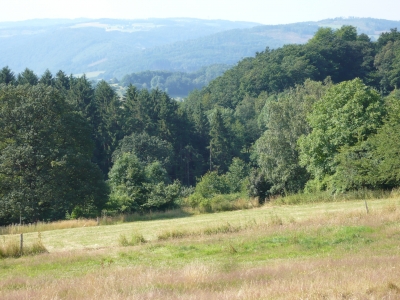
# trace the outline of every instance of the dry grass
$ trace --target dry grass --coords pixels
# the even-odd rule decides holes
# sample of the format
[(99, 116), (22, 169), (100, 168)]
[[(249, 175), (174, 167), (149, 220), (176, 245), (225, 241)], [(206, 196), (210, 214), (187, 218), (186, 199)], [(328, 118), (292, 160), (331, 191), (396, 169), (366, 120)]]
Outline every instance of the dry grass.
[(54, 230), (75, 228), (88, 227), (93, 226), (97, 226), (97, 220), (85, 219), (79, 219), (75, 220), (66, 220), (54, 222), (40, 222), (28, 224), (20, 225), (18, 224), (6, 226), (0, 226), (0, 235), (7, 235), (36, 232), (50, 231)]
[(23, 244), (23, 248), (21, 252), (20, 240), (15, 238), (6, 240), (4, 236), (0, 245), (0, 258), (15, 257), (19, 257), (23, 255), (34, 255), (47, 252), (47, 250), (43, 244), (41, 238), (41, 233), (39, 232), (36, 240), (29, 244)]
[(179, 209), (176, 209), (159, 212), (150, 212), (146, 214), (132, 213), (134, 214), (120, 214), (112, 216), (104, 216), (98, 219), (83, 219), (65, 220), (50, 222), (41, 222), (25, 224), (14, 224), (7, 226), (0, 226), (0, 235), (9, 235), (25, 233), (51, 231), (65, 229), (89, 227), (101, 225), (113, 225), (130, 222), (156, 220), (171, 219), (185, 217), (192, 215), (194, 213)]
[(79, 278), (64, 278), (55, 280), (51, 278), (24, 278), (20, 277), (10, 278), (0, 283), (0, 295), (4, 300), (19, 299), (152, 299), (336, 299), (400, 299), (399, 271), (400, 261), (400, 256), (382, 257), (370, 256), (370, 252), (363, 257), (350, 255), (346, 258), (336, 259), (328, 258), (291, 261), (267, 261), (263, 266), (255, 267), (238, 267), (227, 271), (211, 264), (193, 262), (179, 269), (154, 268), (135, 266), (128, 268), (115, 267), (112, 263), (103, 265), (102, 269)]
[[(14, 259), (0, 260), (0, 299), (221, 299), (400, 299), (400, 200), (394, 196), (389, 199), (369, 201), (370, 213), (366, 213), (363, 201), (295, 206), (279, 206), (267, 205), (260, 209), (197, 216), (172, 220), (162, 220), (86, 228), (67, 229), (56, 232), (47, 232), (43, 243), (52, 249), (49, 254)], [(63, 239), (64, 246), (57, 246), (57, 239)], [(124, 235), (127, 243), (117, 242)], [(85, 239), (87, 243), (83, 248), (81, 239)]]

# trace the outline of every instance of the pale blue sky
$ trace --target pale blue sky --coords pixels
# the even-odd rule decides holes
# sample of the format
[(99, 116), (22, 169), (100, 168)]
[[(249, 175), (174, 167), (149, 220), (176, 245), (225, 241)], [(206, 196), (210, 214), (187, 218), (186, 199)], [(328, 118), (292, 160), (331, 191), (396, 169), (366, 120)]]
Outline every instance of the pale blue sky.
[(132, 19), (176, 17), (185, 17), (207, 19), (221, 19), (237, 21), (250, 21), (265, 24), (283, 24), (304, 21), (314, 21), (337, 17), (368, 17), (395, 20), (400, 20), (400, 0), (285, 0), (160, 0), (24, 0), (0, 0), (0, 22), (23, 20), (38, 18), (77, 18), (81, 17), (94, 18), (109, 18)]

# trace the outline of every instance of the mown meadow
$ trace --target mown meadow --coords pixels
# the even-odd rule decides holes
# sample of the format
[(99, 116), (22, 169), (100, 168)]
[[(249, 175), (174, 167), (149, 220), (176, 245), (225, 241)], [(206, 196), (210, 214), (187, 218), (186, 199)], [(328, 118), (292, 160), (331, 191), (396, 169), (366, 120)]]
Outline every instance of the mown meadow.
[[(286, 205), (270, 203), (254, 209), (199, 215), (172, 214), (173, 218), (158, 216), (151, 220), (141, 220), (110, 225), (99, 225), (93, 220), (79, 220), (79, 225), (66, 222), (64, 230), (42, 225), (42, 232), (24, 232), (24, 241), (27, 246), (38, 242), (38, 235), (47, 252), (0, 259), (0, 299), (275, 299), (398, 299), (400, 295), (400, 197), (394, 194), (384, 199), (367, 200), (368, 214), (363, 200), (352, 200), (321, 203)], [(3, 247), (20, 237), (16, 234), (2, 234), (0, 243)], [(57, 228), (62, 228), (60, 221)]]

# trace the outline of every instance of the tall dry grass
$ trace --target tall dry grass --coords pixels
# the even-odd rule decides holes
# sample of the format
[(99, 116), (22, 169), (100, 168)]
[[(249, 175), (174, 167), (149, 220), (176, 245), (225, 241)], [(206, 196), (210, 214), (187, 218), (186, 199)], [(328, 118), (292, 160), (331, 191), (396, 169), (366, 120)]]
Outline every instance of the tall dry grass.
[(84, 227), (97, 226), (97, 220), (93, 219), (78, 219), (74, 220), (66, 220), (51, 222), (40, 222), (20, 225), (18, 224), (14, 224), (7, 226), (0, 226), (0, 235), (19, 234), (24, 233), (37, 232), (41, 232), (62, 229), (77, 228)]
[(0, 235), (8, 235), (25, 233), (49, 231), (61, 229), (65, 229), (87, 227), (102, 225), (112, 225), (137, 221), (145, 221), (180, 218), (189, 216), (193, 213), (180, 209), (171, 210), (158, 212), (149, 212), (145, 214), (134, 213), (132, 214), (119, 214), (110, 216), (104, 215), (103, 217), (96, 219), (83, 219), (65, 220), (50, 222), (40, 222), (25, 224), (12, 224), (8, 226), (0, 226)]
[(156, 220), (173, 219), (185, 217), (192, 215), (193, 213), (188, 210), (184, 209), (170, 209), (172, 210), (160, 211), (151, 211), (144, 213), (119, 214), (106, 215), (106, 214), (101, 218), (99, 220), (100, 225), (113, 225), (123, 223), (139, 221), (149, 221)]
[(34, 255), (43, 253), (48, 252), (42, 241), (40, 231), (36, 240), (29, 244), (24, 243), (21, 250), (20, 244), (20, 240), (15, 237), (12, 239), (7, 239), (3, 238), (0, 243), (0, 259), (3, 258), (14, 257), (14, 258), (23, 256), (24, 255)]
[(3, 300), (26, 299), (134, 299), (285, 299), (400, 299), (399, 269), (400, 261), (400, 256), (380, 257), (365, 252), (365, 256), (353, 256), (337, 259), (331, 258), (276, 261), (266, 261), (263, 266), (255, 267), (248, 266), (240, 267), (231, 266), (227, 270), (217, 265), (194, 262), (183, 267), (175, 269), (135, 266), (124, 268), (115, 266), (111, 263), (103, 265), (98, 272), (88, 274), (80, 278), (9, 278), (0, 282), (0, 296)]

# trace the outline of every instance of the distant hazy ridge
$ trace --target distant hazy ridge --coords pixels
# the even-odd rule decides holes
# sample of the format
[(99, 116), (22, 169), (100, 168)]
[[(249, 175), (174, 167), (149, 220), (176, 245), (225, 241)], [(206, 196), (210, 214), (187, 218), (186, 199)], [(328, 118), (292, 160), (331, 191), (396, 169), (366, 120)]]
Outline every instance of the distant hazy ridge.
[(254, 56), (255, 52), (262, 51), (267, 47), (276, 48), (289, 43), (305, 43), (317, 30), (320, 26), (340, 27), (344, 24), (356, 26), (359, 32), (375, 38), (382, 32), (400, 26), (400, 22), (384, 20), (355, 18), (345, 19), (338, 18), (314, 22), (307, 22), (284, 25), (268, 26), (246, 22), (236, 22), (216, 20), (180, 19), (118, 20), (108, 19), (99, 19), (95, 20), (83, 19), (70, 20), (58, 19), (0, 23), (0, 67), (8, 66), (15, 72), (20, 72), (27, 67), (41, 75), (47, 68), (54, 73), (60, 70), (73, 74), (88, 73), (105, 78), (121, 78), (127, 74), (148, 70), (194, 72), (205, 66), (216, 64), (232, 65), (245, 57)]

